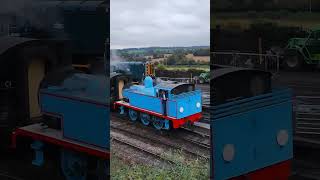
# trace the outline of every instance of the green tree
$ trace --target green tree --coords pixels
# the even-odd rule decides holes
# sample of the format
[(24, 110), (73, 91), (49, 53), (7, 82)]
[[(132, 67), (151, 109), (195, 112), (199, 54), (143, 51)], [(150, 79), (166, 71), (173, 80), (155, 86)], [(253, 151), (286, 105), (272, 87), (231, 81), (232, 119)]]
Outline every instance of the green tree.
[(165, 66), (162, 64), (158, 64), (157, 67), (158, 70), (166, 70)]

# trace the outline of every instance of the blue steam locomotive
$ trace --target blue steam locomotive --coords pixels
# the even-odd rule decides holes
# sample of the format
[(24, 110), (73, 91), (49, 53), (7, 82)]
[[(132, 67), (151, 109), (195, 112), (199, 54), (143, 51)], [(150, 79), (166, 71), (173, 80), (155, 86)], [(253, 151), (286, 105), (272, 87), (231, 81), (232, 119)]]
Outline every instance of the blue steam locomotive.
[[(73, 72), (65, 73), (57, 72), (49, 73), (42, 83), (39, 92), (39, 103), (42, 115), (39, 122), (35, 122), (25, 126), (19, 127), (12, 133), (12, 144), (13, 148), (17, 148), (21, 147), (21, 139), (32, 140), (31, 148), (35, 151), (35, 156), (32, 164), (38, 166), (44, 166), (46, 147), (51, 146), (60, 151), (61, 170), (66, 180), (104, 179), (108, 179), (109, 146), (109, 103), (108, 79), (102, 75), (92, 75)], [(89, 175), (89, 168), (95, 168), (95, 173)]]
[(292, 94), (291, 90), (287, 89), (271, 87), (271, 73), (251, 69), (237, 68), (215, 67), (212, 78), (210, 83), (214, 85), (212, 95), (210, 112), (211, 134), (211, 179), (218, 180), (224, 180), (226, 179), (239, 180), (247, 179), (254, 180), (289, 179), (291, 172), (291, 167), (293, 155)]
[(147, 126), (151, 124), (158, 130), (164, 129), (168, 130), (172, 128), (178, 128), (187, 123), (190, 124), (200, 120), (202, 109), (202, 100), (201, 91), (196, 89), (194, 84), (181, 83), (169, 81), (163, 81), (155, 85), (151, 77), (147, 76), (144, 80), (143, 85), (133, 85), (129, 88), (123, 90), (123, 99), (119, 101), (115, 102), (115, 106), (120, 108), (120, 114), (127, 114), (130, 120), (136, 122), (139, 118), (142, 124)]

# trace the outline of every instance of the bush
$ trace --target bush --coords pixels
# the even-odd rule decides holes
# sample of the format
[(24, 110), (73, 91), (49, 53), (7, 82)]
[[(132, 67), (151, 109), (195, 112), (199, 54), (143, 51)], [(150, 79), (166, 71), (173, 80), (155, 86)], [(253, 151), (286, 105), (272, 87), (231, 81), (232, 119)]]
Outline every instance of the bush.
[(166, 70), (166, 67), (162, 64), (158, 64), (157, 66), (157, 70), (162, 70), (160, 71)]

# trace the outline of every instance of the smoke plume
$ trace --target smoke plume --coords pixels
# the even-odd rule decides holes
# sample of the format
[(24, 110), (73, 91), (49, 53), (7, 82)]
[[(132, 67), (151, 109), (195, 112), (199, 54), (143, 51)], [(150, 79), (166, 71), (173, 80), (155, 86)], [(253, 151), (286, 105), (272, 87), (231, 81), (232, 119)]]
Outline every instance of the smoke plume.
[(110, 60), (111, 64), (117, 64), (117, 63), (125, 61), (121, 56), (120, 58), (119, 51), (115, 49), (112, 49), (110, 52)]
[[(54, 19), (58, 16), (58, 12), (50, 12), (50, 17), (49, 19), (46, 15), (45, 17), (46, 10), (41, 10), (40, 6), (39, 5), (44, 1), (38, 0), (1, 0), (0, 11), (0, 16), (2, 15), (6, 15), (12, 17), (16, 17), (14, 18), (18, 21), (12, 22), (15, 23), (22, 24), (27, 22), (28, 23), (34, 27), (41, 28), (45, 27), (49, 23), (50, 19)], [(41, 12), (43, 14), (38, 14)]]

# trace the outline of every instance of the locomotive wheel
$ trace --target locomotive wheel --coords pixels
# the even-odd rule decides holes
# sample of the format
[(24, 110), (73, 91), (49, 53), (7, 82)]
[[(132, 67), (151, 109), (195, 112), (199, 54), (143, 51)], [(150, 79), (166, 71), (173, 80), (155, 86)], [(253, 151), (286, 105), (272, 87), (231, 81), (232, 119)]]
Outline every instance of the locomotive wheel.
[(61, 152), (61, 168), (64, 175), (67, 180), (71, 179), (84, 180), (86, 179), (87, 175), (87, 170), (86, 172), (87, 166), (87, 161), (85, 157), (71, 151), (62, 149)]
[(96, 172), (98, 179), (96, 180), (106, 180), (109, 176), (109, 167), (106, 161), (100, 160), (98, 160), (97, 163), (97, 172)]
[(140, 115), (140, 119), (143, 125), (147, 126), (150, 125), (150, 119), (151, 119), (150, 115), (146, 114), (147, 113), (143, 113)]
[(302, 65), (303, 65), (303, 60), (302, 60), (303, 58), (299, 53), (295, 52), (289, 51), (286, 56), (286, 59), (285, 57), (283, 64), (284, 62), (284, 66), (285, 70), (290, 71), (296, 71), (300, 70)]
[(154, 117), (153, 124), (153, 125), (157, 130), (161, 130), (164, 126), (164, 124), (165, 124), (163, 119), (162, 118)]
[(138, 118), (138, 112), (131, 109), (129, 109), (129, 117), (131, 121), (136, 122)]

